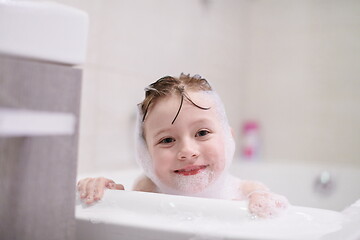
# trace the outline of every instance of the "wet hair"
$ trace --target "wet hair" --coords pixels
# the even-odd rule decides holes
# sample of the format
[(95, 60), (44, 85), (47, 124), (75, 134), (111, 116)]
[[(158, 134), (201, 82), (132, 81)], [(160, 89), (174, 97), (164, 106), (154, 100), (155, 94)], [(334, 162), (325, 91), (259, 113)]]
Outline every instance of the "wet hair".
[(207, 80), (203, 78), (199, 75), (195, 75), (191, 77), (190, 74), (186, 75), (182, 73), (179, 78), (177, 78), (170, 76), (166, 76), (161, 78), (155, 82), (149, 85), (145, 90), (145, 99), (139, 104), (143, 118), (142, 119), (143, 123), (152, 104), (154, 104), (160, 99), (173, 94), (178, 94), (181, 98), (180, 106), (171, 124), (174, 123), (182, 107), (184, 98), (185, 98), (192, 104), (200, 109), (207, 110), (211, 108), (207, 107), (203, 107), (198, 105), (192, 101), (186, 92), (187, 90), (196, 91), (212, 91), (211, 87)]

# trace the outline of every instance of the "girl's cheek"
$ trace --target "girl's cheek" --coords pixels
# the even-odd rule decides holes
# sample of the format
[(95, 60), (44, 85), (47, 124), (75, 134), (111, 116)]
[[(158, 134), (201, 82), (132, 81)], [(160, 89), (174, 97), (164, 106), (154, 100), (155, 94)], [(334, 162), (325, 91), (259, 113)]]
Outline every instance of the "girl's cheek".
[(171, 153), (170, 155), (167, 151), (164, 151), (160, 152), (156, 153), (158, 154), (154, 154), (154, 158), (152, 159), (155, 159), (154, 162), (155, 167), (164, 169), (171, 165), (171, 158), (172, 160)]

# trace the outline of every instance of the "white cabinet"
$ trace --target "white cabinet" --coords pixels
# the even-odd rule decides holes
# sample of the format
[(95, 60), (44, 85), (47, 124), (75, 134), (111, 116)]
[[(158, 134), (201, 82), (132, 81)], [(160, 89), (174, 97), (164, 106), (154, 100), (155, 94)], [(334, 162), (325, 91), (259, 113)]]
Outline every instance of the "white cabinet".
[(0, 56), (0, 239), (75, 240), (75, 225), (74, 212), (78, 139), (78, 127), (81, 81), (82, 73), (81, 69), (68, 66)]

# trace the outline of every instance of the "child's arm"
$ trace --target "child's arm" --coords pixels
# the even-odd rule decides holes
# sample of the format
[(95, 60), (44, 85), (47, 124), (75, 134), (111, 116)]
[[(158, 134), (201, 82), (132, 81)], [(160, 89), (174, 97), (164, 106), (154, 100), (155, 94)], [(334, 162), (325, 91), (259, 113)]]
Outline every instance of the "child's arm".
[(264, 191), (269, 192), (270, 190), (269, 188), (260, 182), (254, 181), (245, 180), (241, 182), (240, 188), (242, 192), (242, 195), (246, 197), (250, 194), (254, 193), (254, 191), (259, 191), (257, 192)]
[(78, 182), (77, 186), (78, 192), (79, 190), (80, 197), (85, 203), (90, 204), (101, 199), (103, 197), (104, 191), (107, 187), (107, 189), (120, 190), (124, 190), (124, 186), (120, 184), (116, 184), (113, 180), (104, 178), (105, 177), (100, 177), (98, 178), (87, 178), (83, 179)]
[(151, 192), (158, 192), (156, 185), (147, 177), (145, 176), (141, 176), (136, 182), (133, 188), (134, 191)]
[(278, 215), (282, 212), (288, 207), (289, 203), (286, 197), (274, 193), (270, 191), (270, 189), (263, 184), (259, 182), (251, 181), (242, 181), (240, 188), (242, 192), (242, 195), (246, 197), (249, 201), (249, 205), (248, 207), (250, 212), (260, 217), (265, 217), (263, 218), (272, 217)]

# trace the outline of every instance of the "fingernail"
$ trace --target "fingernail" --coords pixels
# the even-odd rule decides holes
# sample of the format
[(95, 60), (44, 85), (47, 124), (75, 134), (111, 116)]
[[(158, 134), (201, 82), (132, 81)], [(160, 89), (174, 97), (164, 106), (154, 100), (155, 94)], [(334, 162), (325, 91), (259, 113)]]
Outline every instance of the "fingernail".
[(87, 197), (86, 199), (86, 203), (89, 204), (91, 204), (93, 201), (92, 197)]
[(85, 192), (84, 194), (83, 192), (80, 196), (81, 198), (85, 198), (86, 196)]

